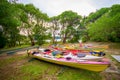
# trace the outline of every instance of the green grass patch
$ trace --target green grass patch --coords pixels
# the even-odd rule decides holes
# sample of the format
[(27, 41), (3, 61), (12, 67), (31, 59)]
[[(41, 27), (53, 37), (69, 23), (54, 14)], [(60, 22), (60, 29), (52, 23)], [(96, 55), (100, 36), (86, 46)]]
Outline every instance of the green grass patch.
[(37, 74), (41, 73), (48, 68), (46, 67), (48, 66), (46, 66), (39, 64), (38, 64), (34, 62), (31, 62), (21, 67), (21, 72), (25, 74), (37, 75)]
[(24, 65), (18, 70), (20, 70), (19, 73), (20, 71), (19, 75), (14, 78), (16, 80), (44, 80), (44, 76), (49, 75), (53, 75), (55, 73), (58, 68), (59, 67), (55, 66), (52, 64), (41, 61), (34, 59), (36, 60), (33, 60), (29, 62)]
[(11, 57), (11, 56), (7, 58), (0, 60), (0, 67), (3, 67), (15, 62), (26, 58), (27, 55), (22, 56), (24, 55), (20, 56)]
[[(23, 77), (18, 77), (22, 79), (21, 80), (25, 79), (28, 80), (30, 79), (35, 80), (35, 79), (38, 80), (48, 80), (47, 77), (49, 76), (50, 79), (52, 79), (52, 77), (57, 77), (57, 80), (101, 80), (102, 78), (99, 74), (99, 73), (89, 71), (85, 70), (78, 69), (69, 67), (62, 66), (46, 62), (39, 60), (33, 60), (33, 61), (26, 64), (27, 65), (22, 66), (20, 70), (21, 70), (22, 75), (21, 76)], [(62, 68), (64, 68), (62, 73), (58, 74), (56, 74), (60, 72)], [(97, 75), (97, 79), (96, 77)]]
[[(28, 62), (27, 62), (23, 65), (18, 68), (20, 69), (17, 69), (13, 74), (12, 70), (9, 70), (9, 74), (11, 71), (11, 74), (4, 75), (8, 77), (8, 78), (5, 79), (12, 80), (50, 80), (48, 79), (53, 80), (102, 80), (102, 78), (100, 74), (99, 73), (85, 70), (73, 68), (64, 66), (62, 66), (50, 63), (35, 59), (31, 60), (31, 62), (28, 58)], [(15, 61), (21, 60), (26, 58), (26, 54), (25, 56), (16, 57), (12, 58), (9, 58), (5, 60), (2, 60), (6, 63), (1, 67), (7, 66), (6, 65), (10, 64)], [(63, 68), (62, 72), (61, 71), (62, 67)], [(59, 73), (60, 72), (62, 73), (58, 74), (56, 73)], [(7, 64), (6, 62), (7, 60)], [(7, 76), (8, 75), (10, 76)]]
[[(59, 76), (58, 75), (59, 79), (57, 80), (102, 80), (102, 78), (99, 74), (99, 73), (85, 70), (73, 68), (71, 68), (70, 67), (64, 71), (64, 73)], [(97, 76), (97, 77), (96, 78), (96, 76)]]

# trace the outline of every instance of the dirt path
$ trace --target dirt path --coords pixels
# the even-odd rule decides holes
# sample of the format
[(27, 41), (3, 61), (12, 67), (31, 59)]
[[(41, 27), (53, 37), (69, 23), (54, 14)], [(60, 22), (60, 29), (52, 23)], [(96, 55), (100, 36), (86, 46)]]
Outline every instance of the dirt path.
[[(10, 60), (10, 64), (5, 64), (5, 66), (4, 67), (0, 67), (0, 79), (3, 80), (9, 80), (9, 78), (13, 77), (18, 74), (19, 74), (19, 69), (21, 68), (18, 68), (25, 64), (28, 60), (24, 58), (23, 59), (17, 60), (13, 61), (15, 60), (11, 61)], [(20, 58), (18, 57), (22, 55), (13, 55), (11, 56), (5, 56), (2, 58), (0, 58), (1, 59), (6, 60), (4, 59), (9, 59), (7, 60), (11, 59), (15, 59), (16, 57)]]

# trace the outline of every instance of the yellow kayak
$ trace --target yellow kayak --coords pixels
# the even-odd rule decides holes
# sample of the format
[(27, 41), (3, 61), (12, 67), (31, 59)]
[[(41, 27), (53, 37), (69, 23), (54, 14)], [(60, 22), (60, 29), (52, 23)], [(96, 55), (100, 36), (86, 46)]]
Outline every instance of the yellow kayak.
[(63, 57), (59, 58), (55, 58), (54, 56), (46, 55), (40, 53), (38, 54), (30, 55), (31, 57), (39, 59), (45, 61), (57, 64), (62, 65), (73, 67), (82, 69), (86, 69), (87, 70), (99, 72), (104, 70), (110, 65), (109, 61), (94, 61), (90, 60), (92, 61), (88, 60), (80, 59), (79, 60), (75, 59), (67, 59)]

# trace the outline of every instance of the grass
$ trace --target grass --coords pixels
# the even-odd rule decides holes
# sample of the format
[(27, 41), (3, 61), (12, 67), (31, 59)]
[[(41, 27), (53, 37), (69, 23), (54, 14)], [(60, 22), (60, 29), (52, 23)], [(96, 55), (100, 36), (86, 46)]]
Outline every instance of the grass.
[[(24, 59), (27, 59), (28, 61), (26, 63), (22, 64), (19, 66), (15, 65), (16, 67), (17, 68), (12, 67), (14, 68), (8, 69), (10, 70), (6, 72), (8, 73), (4, 75), (0, 74), (1, 75), (2, 75), (1, 79), (4, 80), (50, 80), (48, 79), (53, 80), (97, 80), (95, 79), (100, 80), (102, 79), (101, 75), (99, 75), (99, 73), (89, 71), (85, 70), (77, 69), (69, 67), (60, 66), (60, 65), (53, 64), (46, 62), (35, 59), (31, 60), (29, 60), (33, 58), (28, 58), (27, 55), (25, 55), (23, 56), (11, 57), (7, 59), (2, 59), (4, 60), (0, 61), (0, 64), (2, 64), (2, 66), (0, 66), (0, 68), (7, 66), (8, 66), (7, 68), (10, 68), (10, 66), (7, 65), (11, 65), (15, 63), (16, 61), (16, 63)], [(6, 71), (6, 67), (5, 69), (2, 70), (5, 71)], [(2, 78), (4, 76), (4, 79)], [(14, 74), (13, 72), (14, 70)], [(61, 73), (59, 73), (60, 71)], [(97, 79), (96, 77), (97, 75)], [(62, 72), (61, 71), (62, 69)], [(5, 77), (6, 76), (8, 77)]]
[[(77, 69), (73, 68), (70, 68), (66, 69), (64, 73), (58, 77), (59, 79), (60, 80), (101, 80), (102, 78), (99, 74), (99, 73), (89, 71), (85, 70)], [(97, 78), (95, 77), (98, 76)]]
[(23, 55), (25, 56), (19, 56), (11, 57), (11, 56), (3, 59), (1, 60), (0, 61), (0, 68), (11, 64), (17, 61), (19, 61), (25, 58), (27, 56)]
[[(0, 79), (3, 80), (119, 80), (120, 78), (116, 78), (116, 75), (115, 74), (107, 73), (109, 74), (103, 73), (93, 72), (91, 71), (80, 69), (73, 68), (59, 65), (54, 64), (46, 62), (36, 59), (27, 57), (27, 54), (20, 54), (18, 55), (13, 55), (7, 56), (3, 58), (0, 59), (0, 73), (3, 73), (1, 74), (0, 75)], [(120, 65), (120, 64), (110, 56), (110, 53), (107, 53), (106, 57), (110, 58), (114, 64), (118, 65), (119, 67)], [(115, 44), (111, 44), (115, 46), (115, 47), (119, 45)], [(119, 48), (118, 46), (117, 48)]]

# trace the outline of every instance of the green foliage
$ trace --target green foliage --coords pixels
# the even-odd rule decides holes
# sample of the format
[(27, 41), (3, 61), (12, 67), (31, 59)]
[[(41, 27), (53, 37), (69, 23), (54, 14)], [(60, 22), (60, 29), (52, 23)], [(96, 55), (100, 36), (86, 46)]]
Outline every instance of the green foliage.
[(82, 43), (83, 42), (89, 41), (86, 39), (89, 39), (85, 36), (84, 36), (80, 39), (82, 39)]
[[(120, 19), (120, 13), (116, 11), (119, 11), (120, 7), (120, 5), (118, 6), (119, 5), (115, 5), (111, 7), (110, 11), (109, 11), (100, 18), (98, 20), (97, 19), (95, 23), (92, 23), (88, 25), (88, 32), (91, 40), (96, 41), (109, 41), (116, 42), (120, 42), (120, 32), (119, 34), (120, 30), (120, 21), (119, 23)], [(114, 15), (115, 16), (112, 15), (113, 13)]]
[(5, 0), (2, 0), (4, 1), (0, 3), (0, 25), (5, 26), (3, 27), (8, 28), (10, 26), (15, 26), (13, 27), (18, 26), (21, 25), (18, 23), (20, 23), (15, 16), (15, 13), (16, 9), (13, 4), (11, 4)]
[(48, 16), (44, 13), (43, 13), (38, 9), (36, 7), (35, 8), (33, 4), (28, 4), (24, 6), (23, 4), (17, 4), (18, 9), (19, 7), (20, 12), (19, 17), (20, 15), (20, 19), (22, 23), (22, 24), (21, 28), (27, 31), (28, 37), (30, 39), (31, 43), (31, 45), (34, 45), (35, 43), (35, 39), (39, 45), (44, 44), (44, 34), (41, 34), (46, 31), (42, 28), (45, 27), (43, 25), (44, 21), (48, 19)]
[(34, 6), (33, 4), (26, 4), (25, 6), (25, 10), (26, 12), (32, 14), (30, 15), (36, 14), (36, 10), (37, 10)]
[(45, 42), (45, 36), (44, 35), (36, 34), (35, 37), (36, 41), (37, 39), (37, 44), (40, 45), (44, 44)]
[(107, 12), (108, 12), (109, 8), (100, 8), (102, 9), (98, 10), (94, 13), (93, 12), (86, 18), (85, 22), (86, 24), (92, 22), (96, 21), (98, 19)]
[(62, 23), (69, 23), (69, 25), (72, 25), (80, 22), (81, 16), (76, 13), (72, 11), (67, 11), (63, 12), (63, 13), (59, 15), (60, 21)]
[(6, 40), (3, 35), (1, 31), (0, 34), (0, 48), (3, 48), (6, 44)]
[(7, 1), (8, 0), (2, 0), (2, 2), (0, 4), (0, 25), (2, 26), (3, 30), (1, 34), (3, 34), (1, 35), (5, 37), (1, 37), (2, 39), (2, 43), (5, 43), (2, 45), (6, 46), (5, 45), (12, 47), (10, 46), (15, 46), (16, 44), (16, 38), (18, 37), (17, 34), (19, 34), (19, 31), (17, 27), (20, 26), (21, 23), (19, 19), (18, 18), (17, 13), (18, 9), (15, 7), (15, 4), (12, 4)]
[[(92, 13), (87, 17), (84, 16), (83, 18), (75, 12), (71, 11), (65, 11), (61, 14), (60, 15), (49, 18), (46, 13), (42, 13), (42, 11), (41, 11), (32, 4), (25, 4), (27, 5), (15, 3), (16, 0), (12, 0), (11, 2), (8, 2), (8, 0), (1, 0), (0, 5), (0, 25), (2, 26), (3, 30), (0, 34), (0, 48), (7, 46), (11, 47), (19, 45), (21, 45), (21, 43), (29, 43), (31, 40), (31, 45), (33, 45), (35, 44), (34, 40), (38, 41), (37, 42), (37, 44), (41, 45), (45, 43), (45, 39), (50, 39), (54, 34), (53, 41), (55, 38), (56, 33), (59, 29), (60, 29), (60, 33), (60, 35), (62, 38), (63, 43), (65, 43), (68, 38), (69, 40), (69, 42), (78, 42), (78, 40), (82, 38), (84, 42), (85, 41), (90, 39), (89, 38), (94, 41), (105, 41), (120, 42), (120, 12), (120, 5), (118, 4), (114, 5), (110, 8), (102, 8), (94, 13)], [(50, 34), (45, 32), (48, 30), (44, 24), (45, 23), (49, 21), (53, 24), (49, 29), (51, 30)], [(25, 39), (19, 34), (22, 29), (27, 35), (28, 33), (28, 38), (26, 37), (24, 37)], [(63, 25), (62, 26), (61, 30), (59, 27), (59, 25)], [(86, 29), (87, 27), (87, 31)], [(29, 37), (29, 41), (28, 39)]]
[(76, 28), (75, 30), (76, 26), (78, 26), (80, 23), (80, 21), (82, 17), (76, 13), (72, 11), (67, 11), (63, 12), (63, 13), (59, 15), (59, 19), (62, 26), (61, 34), (64, 38), (63, 39), (63, 43), (65, 43), (67, 38), (69, 38), (75, 34), (72, 33), (75, 33)]
[(117, 5), (113, 5), (110, 9), (110, 13), (109, 14), (110, 16), (114, 16), (118, 14), (119, 14), (120, 10), (120, 4), (115, 4)]
[(36, 25), (33, 30), (34, 34), (33, 37), (34, 35), (35, 40), (36, 40), (38, 45), (41, 45), (45, 43), (46, 35), (45, 30), (46, 32), (46, 28), (38, 25)]

